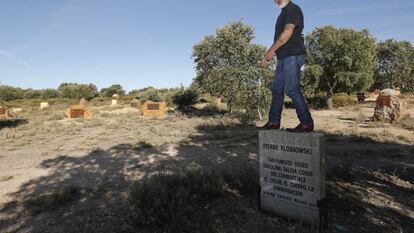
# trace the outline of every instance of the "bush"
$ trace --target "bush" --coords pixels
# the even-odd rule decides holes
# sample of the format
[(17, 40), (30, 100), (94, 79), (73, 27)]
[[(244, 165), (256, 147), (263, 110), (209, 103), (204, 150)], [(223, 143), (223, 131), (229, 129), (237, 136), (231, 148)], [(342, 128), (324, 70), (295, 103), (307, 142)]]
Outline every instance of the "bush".
[(239, 110), (241, 111), (237, 111), (236, 114), (237, 119), (239, 120), (242, 125), (250, 126), (255, 125), (255, 121), (258, 117), (258, 113), (254, 110), (247, 110), (249, 111), (243, 110)]
[(358, 102), (355, 98), (353, 98), (349, 95), (345, 93), (339, 93), (333, 97), (333, 106), (336, 107), (340, 107), (355, 106), (359, 103)]
[(225, 189), (225, 183), (223, 174), (219, 172), (201, 170), (203, 171), (188, 171), (182, 174), (170, 172), (163, 172), (155, 175), (135, 185), (132, 189), (130, 197), (131, 207), (133, 225), (140, 227), (157, 228), (168, 228), (167, 230), (179, 231), (187, 229), (188, 224), (195, 224), (194, 217), (203, 212), (203, 202), (207, 202), (209, 198), (214, 198), (223, 196)]
[(17, 99), (15, 100), (9, 101), (9, 105), (12, 107), (22, 107), (24, 108), (29, 107), (38, 108), (40, 107), (40, 103), (44, 101), (41, 99)]
[(169, 91), (163, 93), (162, 97), (166, 103), (168, 107), (173, 107), (176, 105), (173, 103), (173, 99), (176, 94), (182, 91), (182, 88), (171, 88), (167, 90)]
[(122, 86), (118, 84), (114, 84), (107, 88), (102, 88), (100, 92), (101, 96), (104, 97), (111, 97), (115, 94), (117, 94), (121, 96), (123, 96), (125, 95), (125, 91), (122, 87)]
[(58, 88), (60, 95), (61, 98), (79, 99), (84, 98), (88, 100), (90, 100), (98, 96), (98, 91), (96, 86), (92, 84), (87, 84), (67, 83), (62, 83)]
[[(351, 96), (346, 93), (340, 93), (335, 95), (332, 99), (334, 108), (335, 107), (339, 107), (356, 106), (358, 103), (357, 99)], [(320, 93), (306, 98), (306, 100), (310, 108), (317, 109), (324, 109), (328, 108), (327, 99), (326, 93)]]
[(54, 108), (63, 109), (61, 108), (65, 109), (69, 107), (71, 105), (77, 104), (80, 102), (77, 100), (65, 98), (51, 98), (53, 99), (48, 99), (47, 101), (49, 104), (54, 106)]
[(238, 177), (232, 178), (232, 181), (235, 186), (242, 194), (246, 194), (250, 193), (255, 194), (260, 191), (260, 178), (259, 171), (258, 167), (250, 166), (244, 166), (240, 168), (239, 169), (237, 176)]
[(51, 210), (68, 203), (78, 199), (83, 190), (77, 187), (73, 186), (69, 186), (61, 189), (55, 190), (53, 193), (39, 196), (35, 198), (29, 199), (25, 201), (25, 204), (32, 213), (37, 214), (41, 212)]
[(328, 108), (327, 99), (326, 95), (320, 94), (307, 98), (306, 99), (310, 108), (317, 109), (324, 109)]
[(193, 89), (186, 89), (188, 90), (183, 90), (175, 94), (172, 99), (173, 104), (174, 104), (181, 110), (186, 109), (197, 103), (197, 100), (199, 95), (198, 91), (197, 91)]
[(406, 117), (404, 117), (401, 121), (401, 125), (406, 128), (412, 130), (414, 130), (414, 118)]
[(49, 88), (47, 89), (43, 89), (41, 92), (41, 98), (45, 100), (54, 98), (58, 98), (59, 96), (59, 91), (57, 89), (53, 89)]
[(9, 101), (13, 100), (20, 99), (24, 98), (24, 92), (21, 88), (17, 88), (9, 86), (1, 85), (0, 88), (0, 99), (4, 101)]
[(28, 89), (24, 91), (24, 96), (22, 96), (26, 99), (40, 99), (42, 95), (42, 91), (38, 90)]
[(153, 87), (148, 87), (143, 89), (135, 90), (132, 91), (127, 95), (134, 96), (134, 98), (136, 98), (140, 99), (142, 101), (146, 101), (159, 102), (163, 100), (163, 99), (158, 90)]

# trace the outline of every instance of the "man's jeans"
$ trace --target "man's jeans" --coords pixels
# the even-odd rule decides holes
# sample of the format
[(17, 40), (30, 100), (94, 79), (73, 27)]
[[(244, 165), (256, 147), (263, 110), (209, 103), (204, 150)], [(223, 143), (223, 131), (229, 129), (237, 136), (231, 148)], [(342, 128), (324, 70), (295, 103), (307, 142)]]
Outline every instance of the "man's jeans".
[(300, 85), (301, 69), (304, 64), (305, 60), (304, 54), (299, 56), (290, 56), (286, 58), (278, 60), (275, 76), (272, 85), (272, 101), (269, 113), (269, 122), (274, 123), (280, 123), (285, 94), (291, 98), (296, 109), (297, 116), (302, 124), (313, 124), (313, 120), (309, 111), (309, 109), (304, 97), (301, 91)]

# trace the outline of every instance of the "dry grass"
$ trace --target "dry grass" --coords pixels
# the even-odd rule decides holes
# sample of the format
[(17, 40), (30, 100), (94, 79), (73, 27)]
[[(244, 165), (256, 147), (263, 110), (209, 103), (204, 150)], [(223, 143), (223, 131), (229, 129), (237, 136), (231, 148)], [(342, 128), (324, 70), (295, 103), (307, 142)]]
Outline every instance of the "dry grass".
[[(26, 180), (15, 177), (0, 177), (0, 181), (5, 185), (16, 181), (17, 188), (24, 182), (35, 180), (30, 173), (38, 169), (37, 165), (52, 160), (67, 159), (77, 161), (82, 160), (81, 165), (69, 163), (68, 174), (76, 175), (94, 167), (80, 166), (94, 159), (102, 159), (102, 166), (98, 173), (108, 171), (104, 176), (99, 175), (97, 180), (103, 179), (102, 187), (108, 190), (108, 194), (121, 193), (120, 189), (112, 187), (118, 182), (109, 181), (108, 177), (119, 175), (123, 183), (125, 179), (132, 180), (136, 185), (131, 196), (133, 205), (138, 206), (132, 212), (138, 225), (150, 226), (164, 218), (164, 212), (170, 213), (166, 220), (177, 225), (183, 222), (182, 227), (192, 230), (199, 226), (193, 224), (205, 217), (206, 229), (218, 232), (228, 232), (230, 224), (235, 224), (233, 229), (240, 230), (245, 222), (250, 222), (248, 226), (253, 232), (259, 229), (254, 227), (261, 226), (260, 232), (273, 232), (275, 227), (282, 232), (303, 232), (300, 223), (281, 220), (261, 213), (257, 209), (256, 192), (258, 188), (257, 143), (257, 130), (251, 127), (243, 127), (237, 120), (226, 117), (217, 118), (209, 117), (188, 117), (184, 115), (167, 115), (165, 119), (146, 118), (139, 115), (137, 110), (132, 108), (90, 107), (96, 116), (92, 119), (67, 119), (62, 117), (66, 107), (58, 107), (52, 105), (50, 109), (40, 110), (36, 108), (26, 108), (15, 116), (28, 121), (13, 127), (5, 127), (0, 130), (0, 146), (6, 152), (1, 161), (13, 161), (13, 156), (18, 156), (21, 175), (28, 173)], [(391, 143), (402, 150), (394, 153), (397, 157), (411, 152), (404, 146), (414, 144), (413, 131), (400, 125), (369, 122), (366, 117), (372, 114), (358, 107), (349, 107), (343, 109), (315, 112), (315, 119), (319, 120), (318, 130), (330, 134), (333, 139), (330, 154), (330, 159), (339, 161), (332, 177), (348, 181), (360, 179), (353, 174), (360, 164), (355, 165), (362, 156), (370, 162), (377, 158), (386, 159), (391, 152), (385, 151), (383, 142)], [(77, 183), (78, 179), (70, 181), (76, 183), (66, 188), (50, 187), (39, 195), (25, 201), (27, 208), (35, 213), (53, 211), (60, 212), (52, 217), (59, 218), (61, 211), (78, 208), (84, 196), (82, 187), (93, 187)], [(184, 169), (160, 178), (152, 177), (153, 173), (145, 169), (154, 168), (160, 173), (164, 167), (156, 167), (166, 159), (178, 164), (174, 168)], [(404, 179), (399, 173), (386, 173), (377, 168), (368, 175), (403, 185)], [(221, 169), (217, 174), (210, 176), (201, 174), (191, 178), (185, 170), (189, 164), (197, 168)], [(284, 126), (296, 124), (293, 110), (283, 112)], [(126, 154), (120, 153), (110, 149), (120, 145), (131, 145)], [(202, 197), (199, 190), (219, 192), (216, 198)], [(171, 204), (168, 198), (184, 203), (189, 213), (180, 212), (176, 207), (183, 207), (180, 203)], [(378, 196), (366, 195), (363, 201), (366, 205)], [(154, 199), (161, 200), (161, 208), (154, 208)], [(150, 219), (137, 217), (137, 213), (146, 214)], [(48, 175), (43, 175), (42, 184), (47, 183)], [(334, 206), (336, 215), (341, 211), (338, 206)], [(192, 183), (196, 188), (190, 186), (187, 181), (194, 178)], [(126, 203), (125, 199), (115, 199), (120, 203)], [(112, 208), (106, 211), (117, 213)], [(356, 184), (346, 184), (353, 188)], [(171, 220), (171, 215), (179, 217)], [(57, 163), (47, 169), (58, 166)], [(348, 188), (349, 193), (355, 189)], [(188, 224), (187, 219), (194, 220)]]
[(44, 211), (48, 211), (59, 207), (60, 206), (67, 204), (80, 198), (80, 196), (85, 194), (91, 190), (85, 189), (73, 186), (69, 186), (61, 189), (54, 190), (52, 193), (44, 194), (37, 197), (25, 200), (25, 205), (33, 214), (37, 214)]
[(148, 227), (154, 230), (181, 232), (216, 232), (214, 221), (222, 215), (214, 211), (210, 211), (210, 205), (213, 205), (221, 200), (225, 202), (232, 202), (231, 196), (235, 192), (255, 194), (259, 191), (259, 185), (258, 168), (248, 167), (243, 167), (232, 175), (228, 174), (226, 171), (210, 170), (197, 170), (186, 168), (182, 171), (174, 170), (164, 171), (157, 174), (135, 184), (130, 195), (130, 199), (131, 213), (134, 225), (139, 229), (143, 227)]
[(404, 118), (401, 122), (401, 126), (402, 125), (408, 129), (413, 130), (414, 130), (414, 118), (408, 117)]
[(4, 182), (10, 180), (14, 178), (13, 176), (0, 176), (0, 182)]

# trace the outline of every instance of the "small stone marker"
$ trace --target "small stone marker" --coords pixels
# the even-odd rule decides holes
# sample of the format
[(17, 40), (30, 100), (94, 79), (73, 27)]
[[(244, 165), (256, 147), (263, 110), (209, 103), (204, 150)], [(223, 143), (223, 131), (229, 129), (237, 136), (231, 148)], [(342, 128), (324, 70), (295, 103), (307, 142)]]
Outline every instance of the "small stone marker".
[(140, 100), (136, 99), (133, 99), (131, 102), (130, 106), (134, 108), (139, 108), (140, 106), (140, 102), (141, 104)]
[(12, 108), (8, 111), (11, 113), (18, 113), (23, 111), (23, 108)]
[(111, 106), (118, 105), (119, 95), (118, 94), (114, 94), (112, 97), (112, 99)]
[(0, 120), (5, 119), (10, 119), (11, 117), (9, 114), (8, 110), (5, 108), (1, 106), (0, 107)]
[(72, 106), (72, 108), (70, 110), (70, 118), (77, 118), (84, 117), (85, 111), (85, 109), (81, 108), (76, 108)]
[(318, 229), (322, 233), (327, 226), (325, 192), (325, 167), (326, 169), (324, 138), (323, 134), (317, 133), (291, 133), (281, 130), (259, 131), (260, 177), (261, 194), (260, 195), (260, 208), (267, 212), (286, 217), (310, 224), (313, 229)]
[(87, 102), (88, 103), (86, 99), (84, 98), (82, 98), (79, 103), (80, 106), (87, 106)]
[(6, 109), (1, 106), (0, 107), (0, 114), (6, 114)]
[(40, 109), (45, 109), (50, 107), (50, 106), (48, 102), (41, 102), (40, 105)]
[(164, 117), (165, 115), (166, 103), (164, 102), (151, 102), (147, 101), (147, 103), (146, 101), (142, 107), (143, 115), (144, 116), (153, 116)]
[(91, 110), (89, 109), (87, 105), (87, 101), (85, 99), (81, 99), (79, 105), (74, 105), (69, 108), (65, 113), (66, 117), (71, 118), (84, 118), (89, 119), (93, 118), (93, 114)]

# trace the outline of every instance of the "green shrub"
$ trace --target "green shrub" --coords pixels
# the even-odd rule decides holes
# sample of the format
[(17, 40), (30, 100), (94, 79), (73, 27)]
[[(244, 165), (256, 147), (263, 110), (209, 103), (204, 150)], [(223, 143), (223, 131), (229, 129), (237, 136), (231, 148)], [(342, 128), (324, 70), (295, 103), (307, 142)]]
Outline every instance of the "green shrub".
[(9, 101), (8, 105), (15, 107), (24, 107), (22, 108), (29, 107), (38, 108), (40, 107), (40, 103), (44, 101), (45, 100), (39, 99), (17, 99), (15, 100)]
[(42, 96), (42, 91), (38, 90), (28, 89), (24, 91), (24, 93), (23, 97), (26, 99), (40, 99)]
[(11, 87), (11, 86), (0, 85), (0, 99), (4, 101), (9, 101), (13, 100), (20, 99), (24, 98), (24, 90), (20, 88)]
[(58, 98), (59, 96), (59, 91), (57, 89), (53, 89), (49, 88), (47, 89), (43, 89), (41, 92), (41, 98), (45, 100), (54, 98)]
[(77, 99), (86, 98), (84, 99), (90, 100), (98, 96), (99, 93), (96, 86), (92, 84), (88, 84), (68, 83), (62, 83), (58, 88), (60, 95), (60, 97), (64, 98)]
[(153, 87), (147, 87), (145, 88), (131, 91), (128, 95), (141, 100), (142, 101), (146, 101), (159, 102), (163, 100), (163, 99), (159, 91)]
[(253, 109), (254, 110), (250, 110), (246, 111), (244, 110), (235, 112), (235, 115), (242, 125), (249, 126), (255, 125), (255, 121), (258, 117), (258, 112)]
[(183, 90), (175, 94), (172, 99), (173, 105), (174, 103), (177, 107), (177, 108), (181, 110), (186, 109), (197, 103), (197, 101), (199, 94), (197, 90), (191, 89), (186, 89), (188, 90)]
[(310, 108), (317, 109), (326, 109), (328, 107), (327, 103), (327, 99), (326, 95), (320, 94), (307, 98), (306, 99)]
[(114, 84), (106, 88), (102, 88), (100, 91), (100, 95), (103, 97), (111, 97), (115, 94), (117, 94), (121, 96), (123, 96), (125, 95), (125, 91), (122, 87), (122, 86), (118, 84)]
[(20, 99), (44, 99), (42, 100), (53, 98), (58, 98), (59, 96), (59, 91), (56, 89), (51, 89), (51, 88), (39, 90), (31, 89), (25, 89), (8, 86), (2, 85), (0, 85), (0, 99), (6, 101), (10, 101)]

